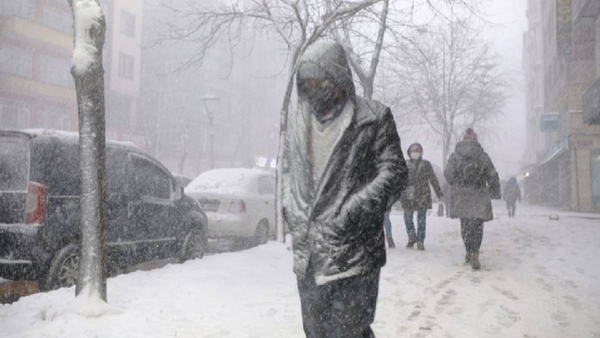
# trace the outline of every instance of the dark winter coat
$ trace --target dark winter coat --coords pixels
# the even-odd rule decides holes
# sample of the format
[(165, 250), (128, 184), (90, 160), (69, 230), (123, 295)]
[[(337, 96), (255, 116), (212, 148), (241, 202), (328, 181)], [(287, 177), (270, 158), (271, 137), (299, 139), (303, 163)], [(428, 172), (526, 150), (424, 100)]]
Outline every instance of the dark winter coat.
[(441, 199), (442, 193), (440, 185), (430, 162), (422, 159), (418, 160), (414, 160), (410, 159), (407, 164), (409, 175), (408, 186), (404, 191), (401, 198), (401, 202), (404, 209), (413, 210), (423, 210), (432, 208), (432, 198), (430, 184), (433, 188), (437, 196)]
[(493, 219), (491, 199), (501, 199), (501, 191), (498, 174), (490, 158), (478, 141), (460, 141), (456, 146), (455, 152), (452, 153), (445, 168), (445, 178), (451, 186), (451, 195), (450, 208), (451, 218), (462, 218), (479, 219), (485, 221), (489, 221)]
[(521, 199), (521, 190), (516, 180), (516, 179), (511, 178), (506, 184), (504, 189), (504, 193), (503, 196), (505, 201), (511, 204), (513, 204), (518, 200), (520, 203)]
[[(309, 263), (317, 285), (374, 271), (384, 265), (386, 260), (384, 243), (383, 220), (384, 213), (399, 198), (407, 178), (407, 170), (394, 120), (389, 108), (375, 101), (366, 100), (355, 95), (353, 85), (344, 87), (354, 106), (351, 123), (340, 134), (331, 153), (319, 182), (313, 179), (310, 168), (310, 146), (308, 142), (307, 114), (306, 103), (299, 94), (298, 109), (289, 116), (283, 154), (282, 183), (282, 207), (283, 219), (292, 234), (294, 257), (294, 271), (299, 278), (307, 277)], [(300, 62), (313, 62), (323, 69), (340, 84), (351, 78), (351, 72), (343, 49), (337, 44), (319, 44), (306, 52)]]

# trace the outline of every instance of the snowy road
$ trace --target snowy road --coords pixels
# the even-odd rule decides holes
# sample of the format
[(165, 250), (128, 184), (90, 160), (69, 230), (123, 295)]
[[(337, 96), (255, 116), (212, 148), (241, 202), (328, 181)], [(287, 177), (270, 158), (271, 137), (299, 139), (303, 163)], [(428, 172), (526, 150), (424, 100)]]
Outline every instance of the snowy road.
[[(495, 221), (486, 225), (482, 257), (483, 271), (474, 272), (462, 263), (464, 255), (457, 221), (430, 216), (425, 252), (400, 248), (388, 251), (388, 265), (383, 269), (377, 317), (374, 328), (378, 338), (397, 337), (483, 338), (488, 337), (550, 338), (555, 337), (599, 338), (600, 331), (600, 219), (570, 218), (564, 213), (558, 221), (549, 220), (547, 211), (530, 208), (518, 210), (517, 219), (509, 219), (502, 215)], [(215, 255), (181, 265), (170, 265), (155, 271), (140, 271), (110, 279), (108, 292), (111, 309), (85, 308), (73, 303), (73, 289), (63, 290), (26, 297), (11, 305), (0, 306), (0, 330), (2, 337), (107, 337), (189, 337), (200, 338), (303, 337), (295, 279), (291, 271), (292, 255), (283, 245), (273, 244), (240, 252)], [(400, 213), (392, 217), (397, 245), (406, 242)]]

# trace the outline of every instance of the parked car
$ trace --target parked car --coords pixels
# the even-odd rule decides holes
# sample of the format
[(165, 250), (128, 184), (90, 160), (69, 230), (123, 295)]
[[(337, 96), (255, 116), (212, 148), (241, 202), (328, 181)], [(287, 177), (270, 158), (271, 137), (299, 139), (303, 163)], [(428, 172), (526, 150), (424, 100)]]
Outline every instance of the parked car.
[[(80, 214), (79, 203), (80, 187), (78, 134), (37, 130), (20, 132), (14, 131), (0, 131), (0, 277), (15, 280), (37, 280), (41, 290), (70, 286), (76, 281), (80, 247)], [(199, 204), (193, 199), (187, 196), (167, 169), (151, 156), (131, 145), (107, 141), (106, 150), (106, 183), (108, 198), (107, 258), (109, 271), (115, 271), (150, 260), (176, 257), (181, 261), (202, 256), (206, 243), (207, 219)]]
[(208, 238), (225, 238), (250, 239), (256, 245), (264, 244), (276, 234), (275, 219), (275, 175), (269, 172), (256, 169), (219, 169), (205, 172), (192, 181), (185, 189), (186, 193), (199, 201), (208, 218)]
[(179, 174), (173, 173), (173, 176), (175, 179), (179, 184), (181, 186), (184, 188), (193, 180), (190, 178), (181, 174)]

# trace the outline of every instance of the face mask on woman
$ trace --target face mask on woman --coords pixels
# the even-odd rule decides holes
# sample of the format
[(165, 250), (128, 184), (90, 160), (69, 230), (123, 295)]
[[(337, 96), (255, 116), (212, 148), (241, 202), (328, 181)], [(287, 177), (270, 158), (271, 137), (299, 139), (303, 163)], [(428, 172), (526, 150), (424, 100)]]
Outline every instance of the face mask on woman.
[(411, 152), (410, 154), (410, 158), (413, 160), (417, 160), (421, 158), (422, 154), (419, 152)]

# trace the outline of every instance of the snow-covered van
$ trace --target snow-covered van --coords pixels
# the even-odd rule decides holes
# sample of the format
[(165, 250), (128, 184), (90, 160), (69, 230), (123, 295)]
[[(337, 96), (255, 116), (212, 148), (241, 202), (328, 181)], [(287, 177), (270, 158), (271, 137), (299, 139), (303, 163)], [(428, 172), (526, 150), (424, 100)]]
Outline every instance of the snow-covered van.
[[(0, 277), (12, 280), (38, 280), (40, 289), (45, 290), (72, 285), (76, 281), (80, 243), (80, 220), (79, 203), (80, 187), (78, 134), (43, 130), (19, 131), (0, 131)], [(132, 265), (151, 260), (173, 257), (182, 260), (202, 256), (206, 241), (207, 219), (198, 202), (187, 196), (171, 174), (159, 161), (130, 144), (108, 141), (106, 147), (106, 184), (108, 199), (107, 255), (109, 272), (113, 272)]]

